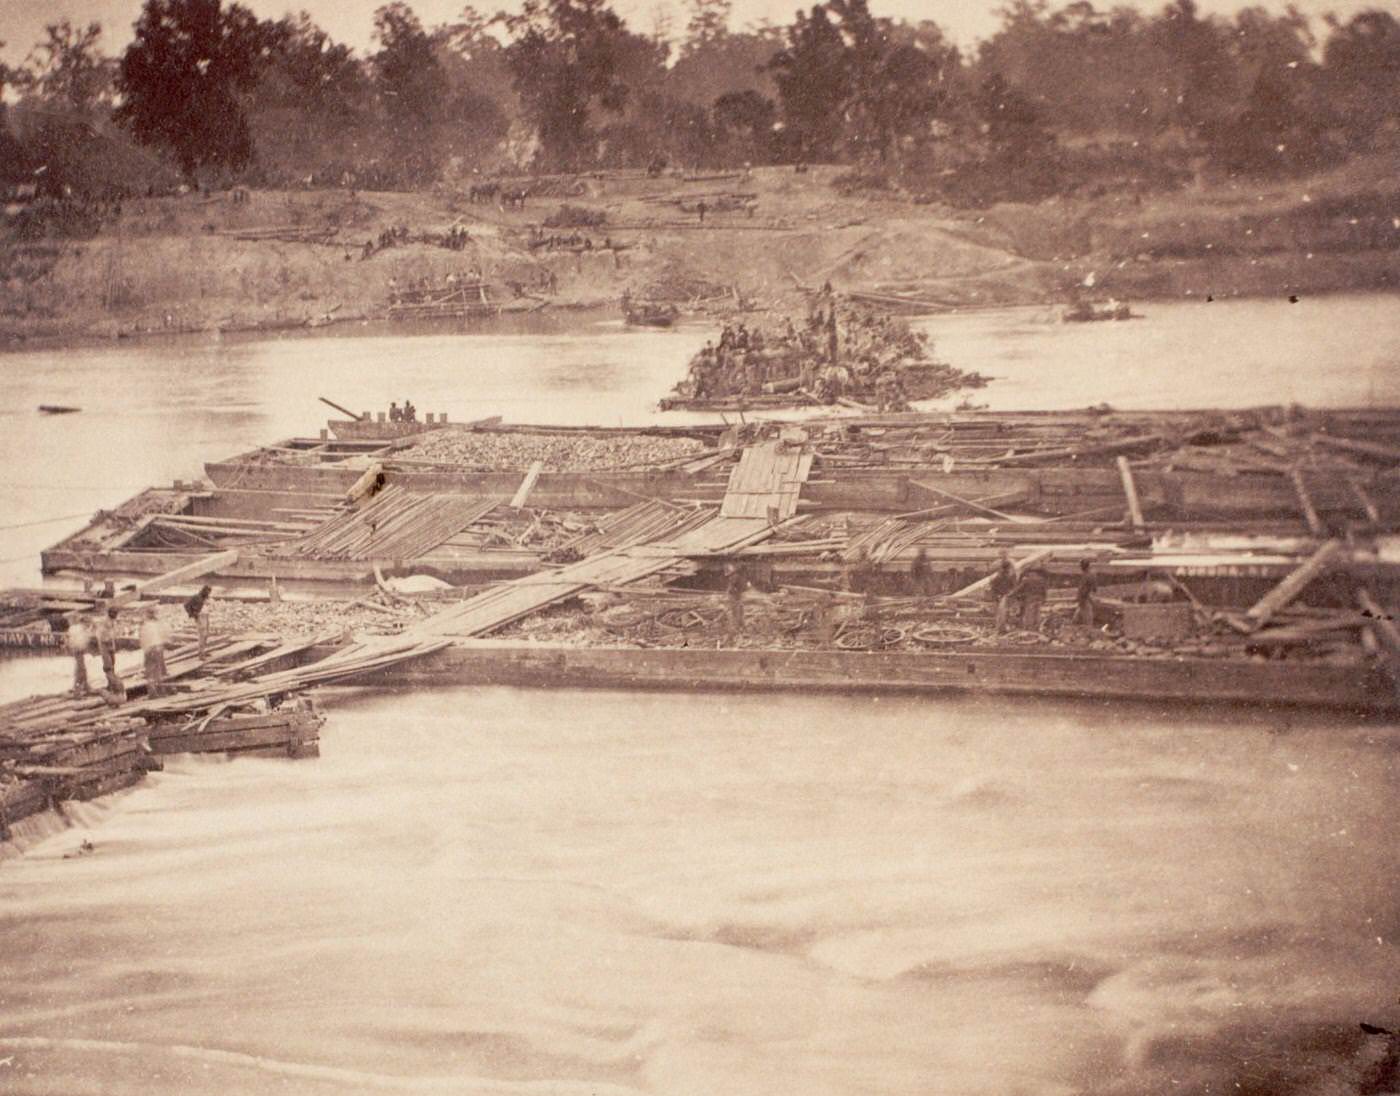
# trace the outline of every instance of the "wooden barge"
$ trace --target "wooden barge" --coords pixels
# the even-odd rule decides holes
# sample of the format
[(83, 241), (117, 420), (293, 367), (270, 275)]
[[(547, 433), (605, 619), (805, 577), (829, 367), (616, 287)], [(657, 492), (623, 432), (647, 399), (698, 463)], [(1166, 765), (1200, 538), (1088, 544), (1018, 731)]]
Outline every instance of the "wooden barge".
[(403, 687), (496, 685), (674, 690), (768, 690), (932, 694), (947, 692), (1207, 704), (1245, 703), (1267, 709), (1320, 708), (1385, 715), (1400, 713), (1400, 693), (1380, 669), (1323, 663), (1219, 660), (1168, 656), (1152, 658), (1075, 653), (850, 651), (604, 647), (485, 642), (463, 641), (424, 659), (376, 673), (364, 684)]
[[(1400, 639), (1384, 616), (1400, 595), (1400, 411), (1267, 409), (1240, 413), (1029, 413), (871, 416), (789, 423), (597, 429), (435, 421), (414, 435), (393, 424), (357, 420), (354, 436), (292, 439), (205, 466), (211, 484), (146, 492), (43, 554), (44, 569), (146, 575), (217, 558), (214, 578), (376, 583), (402, 570), (430, 574), (464, 589), (459, 607), (442, 609), (408, 630), (451, 649), (437, 660), (448, 680), (555, 680), (566, 683), (905, 688), (1242, 700), (1266, 695), (1290, 703), (1390, 711), (1394, 688), (1377, 688), (1376, 664), (1400, 673)], [(736, 567), (766, 589), (835, 589), (878, 599), (917, 592), (934, 616), (981, 586), (1003, 552), (1067, 595), (1084, 564), (1103, 582), (1166, 586), (1201, 629), (1267, 630), (1255, 645), (1287, 660), (1125, 657), (1089, 650), (940, 652), (905, 650), (728, 653), (712, 641), (680, 654), (563, 644), (545, 654), (468, 646), (546, 608), (596, 590), (630, 595), (642, 588), (719, 590)]]

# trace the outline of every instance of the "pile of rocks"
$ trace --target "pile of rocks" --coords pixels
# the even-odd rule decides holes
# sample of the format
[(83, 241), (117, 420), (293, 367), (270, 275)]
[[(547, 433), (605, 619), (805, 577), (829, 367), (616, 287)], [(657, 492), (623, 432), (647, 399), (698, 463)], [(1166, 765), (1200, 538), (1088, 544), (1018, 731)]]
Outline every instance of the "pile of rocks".
[(538, 460), (548, 471), (597, 471), (673, 461), (704, 449), (704, 444), (698, 440), (638, 434), (535, 433), (436, 431), (420, 443), (401, 451), (402, 457), (482, 470), (518, 469), (522, 471)]

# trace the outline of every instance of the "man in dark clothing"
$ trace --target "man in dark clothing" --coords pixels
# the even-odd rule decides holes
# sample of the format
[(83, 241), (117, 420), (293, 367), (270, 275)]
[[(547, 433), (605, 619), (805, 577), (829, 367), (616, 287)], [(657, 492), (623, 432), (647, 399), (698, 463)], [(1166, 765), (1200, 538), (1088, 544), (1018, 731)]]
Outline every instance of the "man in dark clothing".
[(745, 573), (740, 567), (732, 565), (726, 583), (726, 592), (728, 599), (728, 609), (729, 633), (732, 638), (742, 632), (744, 621), (743, 595), (748, 585)]
[(1097, 587), (1097, 581), (1091, 570), (1091, 561), (1086, 558), (1080, 561), (1080, 578), (1077, 590), (1077, 602), (1075, 620), (1077, 624), (1090, 628), (1094, 626), (1095, 609), (1093, 597)]
[(1003, 552), (990, 585), (989, 593), (996, 606), (995, 625), (997, 633), (1005, 631), (1010, 603), (1017, 585), (1017, 571), (1007, 555)]
[(193, 596), (185, 602), (184, 607), (186, 613), (195, 624), (197, 630), (199, 658), (204, 659), (209, 630), (208, 609), (208, 601), (213, 589), (208, 585), (204, 585), (197, 594)]
[(1017, 587), (1016, 592), (1021, 602), (1021, 626), (1024, 630), (1034, 632), (1039, 631), (1041, 612), (1048, 590), (1048, 576), (1042, 568), (1037, 566), (1029, 569), (1022, 575)]
[(918, 546), (910, 566), (910, 574), (913, 591), (917, 596), (925, 597), (929, 596), (929, 570), (927, 552), (923, 546)]

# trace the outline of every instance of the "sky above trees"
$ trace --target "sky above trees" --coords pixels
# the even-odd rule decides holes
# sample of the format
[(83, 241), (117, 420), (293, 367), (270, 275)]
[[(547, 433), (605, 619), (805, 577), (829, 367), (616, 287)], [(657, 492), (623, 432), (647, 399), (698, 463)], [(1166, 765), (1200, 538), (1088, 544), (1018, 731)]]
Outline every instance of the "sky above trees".
[[(142, 0), (0, 0), (0, 56), (13, 63), (22, 60), (48, 23), (67, 16), (75, 25), (98, 20), (103, 26), (106, 49), (119, 50), (128, 43)], [(876, 15), (911, 19), (933, 19), (963, 48), (995, 32), (1002, 0), (871, 0), (871, 10)], [(374, 12), (385, 0), (243, 0), (260, 17), (275, 18), (304, 8), (335, 40), (346, 43), (362, 54), (370, 47)], [(646, 34), (654, 30), (658, 11), (668, 13), (677, 35), (684, 29), (686, 18), (681, 0), (616, 0), (613, 6), (632, 28)], [(810, 4), (792, 0), (734, 0), (733, 30), (764, 18), (783, 25), (791, 21), (795, 11)], [(1329, 11), (1346, 18), (1366, 8), (1387, 10), (1400, 16), (1400, 0), (1293, 0), (1300, 12), (1319, 21)], [(426, 26), (451, 21), (460, 14), (465, 0), (415, 0), (412, 6)], [(1233, 14), (1245, 0), (1199, 0), (1202, 14)], [(1165, 0), (1124, 0), (1124, 4), (1154, 13)], [(1287, 0), (1257, 0), (1261, 6), (1277, 14), (1286, 8)], [(499, 0), (474, 5), (485, 12), (518, 6)]]

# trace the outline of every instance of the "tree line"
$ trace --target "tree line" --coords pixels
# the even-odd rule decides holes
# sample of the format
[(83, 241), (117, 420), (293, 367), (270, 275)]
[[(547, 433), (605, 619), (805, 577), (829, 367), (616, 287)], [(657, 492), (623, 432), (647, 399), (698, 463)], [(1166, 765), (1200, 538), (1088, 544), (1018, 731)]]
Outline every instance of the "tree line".
[[(113, 150), (140, 145), (187, 180), (414, 188), (506, 171), (560, 172), (673, 164), (693, 168), (832, 161), (849, 164), (847, 186), (901, 186), (921, 196), (972, 204), (1118, 186), (1152, 190), (1210, 172), (1277, 176), (1322, 168), (1395, 143), (1400, 83), (1400, 22), (1376, 10), (1316, 26), (1292, 8), (1279, 15), (1248, 6), (1229, 18), (1201, 15), (1193, 0), (1173, 0), (1155, 14), (1079, 0), (1054, 8), (1045, 0), (1010, 0), (996, 32), (969, 54), (959, 50), (936, 23), (876, 17), (863, 0), (824, 0), (796, 13), (791, 23), (732, 29), (729, 0), (688, 0), (688, 23), (679, 34), (662, 19), (646, 32), (629, 26), (605, 0), (527, 0), (517, 13), (486, 16), (468, 7), (455, 22), (427, 28), (403, 0), (387, 3), (374, 14), (373, 47), (363, 56), (335, 41), (305, 13), (269, 21), (224, 0), (145, 0), (130, 44), (118, 58), (104, 53), (101, 26), (54, 22), (22, 65), (0, 69), (10, 102), (0, 123), (0, 159), (12, 176), (53, 171), (68, 188), (110, 185), (134, 159)], [(74, 149), (85, 143), (103, 148), (100, 164), (84, 164)]]

